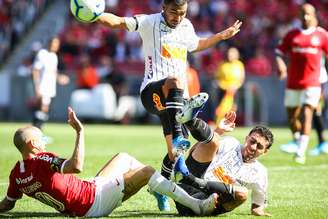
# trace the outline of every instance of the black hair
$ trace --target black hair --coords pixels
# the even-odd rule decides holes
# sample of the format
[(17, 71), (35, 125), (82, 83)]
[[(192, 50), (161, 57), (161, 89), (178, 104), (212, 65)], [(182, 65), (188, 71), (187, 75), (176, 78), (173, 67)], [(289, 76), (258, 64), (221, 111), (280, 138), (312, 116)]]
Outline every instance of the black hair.
[(187, 3), (189, 1), (187, 0), (164, 0), (164, 4), (166, 5), (170, 5), (173, 4), (177, 6), (181, 6)]
[(264, 126), (258, 125), (259, 126), (255, 126), (250, 132), (249, 135), (251, 135), (253, 133), (257, 133), (264, 137), (268, 142), (268, 144), (266, 148), (268, 149), (272, 146), (274, 139), (273, 133), (272, 133), (270, 129)]

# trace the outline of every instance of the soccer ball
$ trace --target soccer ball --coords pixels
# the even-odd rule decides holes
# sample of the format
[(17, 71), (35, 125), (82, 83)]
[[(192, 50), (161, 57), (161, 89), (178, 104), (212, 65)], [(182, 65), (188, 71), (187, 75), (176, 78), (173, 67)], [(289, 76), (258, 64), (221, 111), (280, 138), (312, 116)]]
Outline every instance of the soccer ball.
[(72, 13), (76, 19), (82, 22), (89, 23), (96, 21), (100, 15), (104, 12), (105, 8), (105, 0), (71, 0), (70, 3), (70, 8)]

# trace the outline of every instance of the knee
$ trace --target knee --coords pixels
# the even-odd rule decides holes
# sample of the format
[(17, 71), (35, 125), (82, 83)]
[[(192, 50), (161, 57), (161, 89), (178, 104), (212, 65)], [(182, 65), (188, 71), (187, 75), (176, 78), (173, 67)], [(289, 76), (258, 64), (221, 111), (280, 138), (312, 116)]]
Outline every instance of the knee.
[(180, 88), (181, 86), (180, 87), (180, 82), (178, 78), (176, 77), (168, 77), (165, 82), (165, 83), (169, 89), (172, 88)]
[(236, 201), (241, 202), (245, 202), (247, 200), (248, 192), (247, 188), (243, 187), (239, 187), (235, 188), (235, 194), (234, 192), (235, 199)]
[(142, 170), (143, 174), (148, 178), (149, 178), (155, 173), (155, 169), (152, 167), (148, 165), (147, 165), (143, 167)]
[(116, 157), (120, 159), (127, 159), (127, 160), (131, 159), (131, 157), (128, 153), (124, 152), (121, 152), (117, 154)]

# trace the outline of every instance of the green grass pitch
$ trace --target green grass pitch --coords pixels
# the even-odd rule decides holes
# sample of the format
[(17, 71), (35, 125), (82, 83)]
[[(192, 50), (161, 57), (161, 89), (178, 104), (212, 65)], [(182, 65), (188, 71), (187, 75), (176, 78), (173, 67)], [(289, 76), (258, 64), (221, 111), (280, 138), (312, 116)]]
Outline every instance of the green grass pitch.
[[(316, 157), (308, 157), (306, 165), (300, 165), (294, 164), (290, 155), (281, 153), (279, 149), (279, 145), (286, 142), (291, 138), (288, 128), (272, 128), (275, 138), (275, 142), (270, 152), (259, 160), (269, 169), (269, 201), (267, 211), (271, 213), (274, 218), (328, 218), (328, 155), (323, 155)], [(90, 178), (114, 155), (119, 152), (127, 152), (144, 163), (152, 165), (159, 170), (166, 148), (160, 126), (126, 126), (104, 125), (85, 125), (86, 145), (86, 152), (84, 172), (80, 174), (80, 178)], [(177, 218), (178, 216), (172, 202), (172, 209), (170, 213), (160, 213), (157, 209), (155, 199), (143, 188), (140, 192), (114, 211), (110, 217), (115, 218), (136, 218), (140, 217), (153, 218)], [(0, 192), (1, 200), (6, 194), (9, 172), (17, 160), (21, 158), (12, 143), (12, 137), (15, 130), (24, 124), (0, 123)], [(48, 146), (48, 151), (55, 152), (63, 157), (69, 157), (73, 149), (74, 143), (74, 132), (67, 124), (46, 124), (45, 129), (45, 134), (53, 138), (54, 142)], [(0, 214), (0, 218), (9, 218), (13, 217), (26, 218), (36, 217), (47, 218), (64, 218), (51, 208), (24, 196), (22, 200), (18, 201), (15, 208), (7, 214)], [(225, 218), (253, 218), (250, 214), (250, 203), (249, 201), (232, 212), (219, 216)], [(250, 128), (238, 128), (231, 134), (242, 141)], [(310, 144), (312, 148), (317, 143), (313, 132)]]

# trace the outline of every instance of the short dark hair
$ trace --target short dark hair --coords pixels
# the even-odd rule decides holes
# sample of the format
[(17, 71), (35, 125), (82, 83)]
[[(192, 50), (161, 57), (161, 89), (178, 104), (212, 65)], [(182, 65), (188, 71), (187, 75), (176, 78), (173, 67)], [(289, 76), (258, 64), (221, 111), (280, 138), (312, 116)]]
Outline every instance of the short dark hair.
[(267, 149), (268, 149), (272, 146), (274, 139), (273, 133), (272, 133), (270, 129), (264, 126), (258, 125), (259, 126), (255, 126), (249, 133), (250, 136), (253, 133), (257, 133), (264, 137), (268, 142)]
[(187, 0), (164, 0), (164, 4), (166, 5), (170, 5), (173, 4), (177, 6), (181, 6), (187, 3), (189, 1)]

